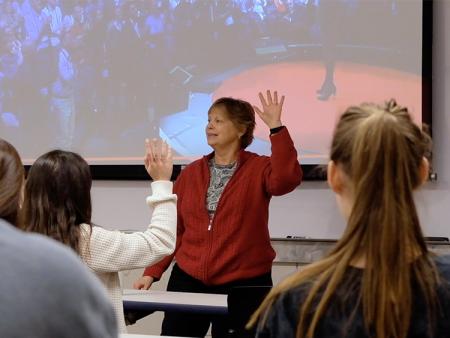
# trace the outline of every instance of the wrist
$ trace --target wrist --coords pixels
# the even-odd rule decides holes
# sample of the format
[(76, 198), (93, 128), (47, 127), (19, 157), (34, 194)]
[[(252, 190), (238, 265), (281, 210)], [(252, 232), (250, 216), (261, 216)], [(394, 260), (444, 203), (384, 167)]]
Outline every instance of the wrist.
[(271, 129), (278, 128), (282, 126), (282, 122), (278, 120), (279, 121), (270, 122), (272, 123), (268, 124), (269, 129)]

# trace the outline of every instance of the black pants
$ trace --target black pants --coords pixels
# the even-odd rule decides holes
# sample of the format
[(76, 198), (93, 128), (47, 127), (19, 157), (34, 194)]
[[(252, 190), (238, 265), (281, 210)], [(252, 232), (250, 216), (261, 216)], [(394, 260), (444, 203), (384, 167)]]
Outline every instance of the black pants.
[[(212, 338), (223, 338), (227, 337), (229, 327), (229, 318), (225, 315), (194, 314), (179, 312), (165, 312), (165, 316), (162, 325), (161, 336), (205, 337), (211, 323), (212, 323)], [(207, 286), (200, 281), (193, 278), (182, 270), (175, 263), (168, 284), (167, 291), (199, 293), (228, 294), (231, 288), (239, 286), (272, 286), (272, 278), (270, 272), (253, 278), (235, 281), (226, 284), (214, 286)]]

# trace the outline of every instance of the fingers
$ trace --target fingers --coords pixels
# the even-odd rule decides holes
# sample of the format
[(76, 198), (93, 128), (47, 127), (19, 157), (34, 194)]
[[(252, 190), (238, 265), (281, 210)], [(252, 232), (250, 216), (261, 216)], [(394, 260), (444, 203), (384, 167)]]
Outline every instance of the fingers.
[(159, 139), (153, 138), (149, 144), (149, 154), (151, 154), (151, 159), (154, 161), (159, 161), (166, 157), (167, 155), (167, 144), (163, 141)]
[(279, 104), (281, 108), (282, 108), (284, 101), (285, 97), (284, 94), (281, 98), (281, 99)]
[(169, 148), (168, 144), (164, 141), (162, 141), (161, 144), (161, 157), (162, 159), (166, 159), (168, 155), (168, 148)]
[(143, 287), (143, 283), (139, 280), (138, 280), (134, 282), (133, 285), (133, 289), (138, 289), (138, 290), (142, 288)]
[(261, 103), (263, 107), (264, 110), (264, 107), (268, 106), (267, 105), (266, 101), (262, 93), (260, 91), (258, 95), (259, 96)]
[(145, 144), (146, 152), (144, 160), (146, 166), (167, 161), (172, 161), (172, 150), (168, 144), (164, 141), (156, 138), (151, 140), (147, 139), (145, 140)]
[(156, 139), (152, 139), (151, 145), (151, 149), (154, 161), (159, 161), (161, 158), (161, 141)]
[(164, 158), (167, 163), (172, 164), (173, 164), (173, 156), (171, 147), (165, 142), (164, 143), (166, 149), (165, 152), (165, 156)]
[(152, 156), (151, 144), (149, 139), (146, 139), (145, 142), (145, 149), (146, 151), (144, 159), (144, 163), (146, 168), (151, 164)]
[(168, 142), (162, 141), (161, 144), (161, 157), (163, 160), (167, 160), (172, 161), (172, 151), (171, 147), (166, 143)]
[(144, 290), (148, 290), (151, 286), (153, 282), (154, 279), (148, 276), (144, 276), (138, 279), (139, 280), (134, 281), (133, 285), (133, 289)]
[(153, 140), (146, 139), (145, 142), (146, 153), (144, 161), (145, 166), (147, 170), (157, 162), (158, 158), (158, 153), (157, 144), (156, 146), (157, 140), (155, 139), (151, 139)]
[(269, 105), (272, 105), (273, 103), (271, 94), (270, 90), (267, 90), (267, 100)]
[(150, 140), (148, 139), (149, 138), (145, 139), (145, 147), (146, 153), (147, 155), (150, 151), (151, 152)]
[(261, 117), (262, 113), (263, 114), (261, 110), (256, 106), (253, 106), (253, 108), (257, 114)]
[(263, 107), (263, 111), (267, 106), (274, 105), (282, 105), (284, 101), (284, 94), (282, 97), (280, 101), (279, 102), (278, 96), (278, 92), (274, 90), (273, 97), (272, 99), (272, 94), (270, 90), (267, 90), (266, 93), (267, 100), (264, 96), (260, 91), (258, 95), (259, 96), (261, 103)]

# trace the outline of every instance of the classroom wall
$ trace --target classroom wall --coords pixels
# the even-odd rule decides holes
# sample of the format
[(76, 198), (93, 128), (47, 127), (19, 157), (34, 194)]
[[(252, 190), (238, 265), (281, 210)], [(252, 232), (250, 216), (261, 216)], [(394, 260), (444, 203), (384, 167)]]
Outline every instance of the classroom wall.
[[(435, 170), (438, 174), (438, 181), (426, 185), (417, 195), (418, 208), (425, 234), (429, 236), (445, 236), (450, 237), (450, 208), (450, 1), (444, 0), (435, 0), (434, 11), (434, 23), (433, 116), (434, 161)], [(270, 212), (270, 229), (272, 237), (284, 237), (288, 235), (304, 236), (318, 238), (338, 238), (344, 227), (344, 223), (337, 210), (332, 193), (328, 189), (325, 182), (304, 182), (301, 186), (289, 195), (273, 199)], [(150, 182), (104, 181), (96, 181), (93, 185), (93, 218), (94, 222), (107, 228), (118, 229), (144, 229), (151, 216), (145, 203), (145, 196), (150, 193)]]

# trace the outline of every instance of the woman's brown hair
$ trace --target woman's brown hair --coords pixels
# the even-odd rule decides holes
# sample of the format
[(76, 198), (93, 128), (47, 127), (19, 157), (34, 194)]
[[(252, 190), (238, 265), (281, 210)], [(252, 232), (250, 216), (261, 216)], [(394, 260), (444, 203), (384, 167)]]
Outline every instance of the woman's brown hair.
[(75, 252), (80, 253), (80, 224), (91, 224), (91, 200), (90, 191), (92, 183), (91, 175), (89, 166), (81, 156), (75, 153), (61, 150), (54, 150), (43, 155), (37, 159), (30, 169), (25, 187), (25, 196), (23, 208), (25, 230), (40, 233), (46, 235), (71, 247)]
[(227, 114), (229, 118), (237, 128), (245, 127), (245, 132), (241, 138), (241, 149), (247, 148), (252, 142), (255, 136), (253, 135), (256, 124), (255, 119), (255, 113), (252, 105), (248, 102), (238, 99), (227, 97), (223, 97), (216, 100), (211, 106), (208, 112), (209, 114), (213, 108), (218, 107), (224, 107)]
[(322, 260), (306, 267), (274, 288), (253, 316), (250, 324), (254, 324), (261, 316), (263, 324), (270, 307), (282, 293), (296, 286), (305, 285), (309, 287), (305, 300), (301, 305), (296, 337), (312, 337), (338, 289), (349, 293), (351, 282), (343, 278), (349, 266), (359, 258), (365, 259), (358, 304), (353, 305), (355, 310), (361, 305), (366, 331), (379, 338), (407, 338), (413, 304), (412, 281), (417, 284), (425, 300), (429, 322), (433, 324), (437, 303), (435, 291), (439, 281), (438, 273), (428, 251), (421, 229), (413, 197), (413, 190), (420, 185), (423, 159), (428, 147), (428, 139), (413, 122), (406, 108), (400, 107), (393, 99), (382, 106), (367, 104), (350, 108), (341, 116), (334, 133), (331, 150), (331, 160), (341, 167), (349, 179), (354, 201), (345, 232), (332, 251)]
[(0, 217), (15, 226), (19, 226), (20, 213), (19, 212), (22, 196), (22, 192), (24, 180), (24, 169), (20, 157), (15, 149), (11, 144), (0, 138)]

